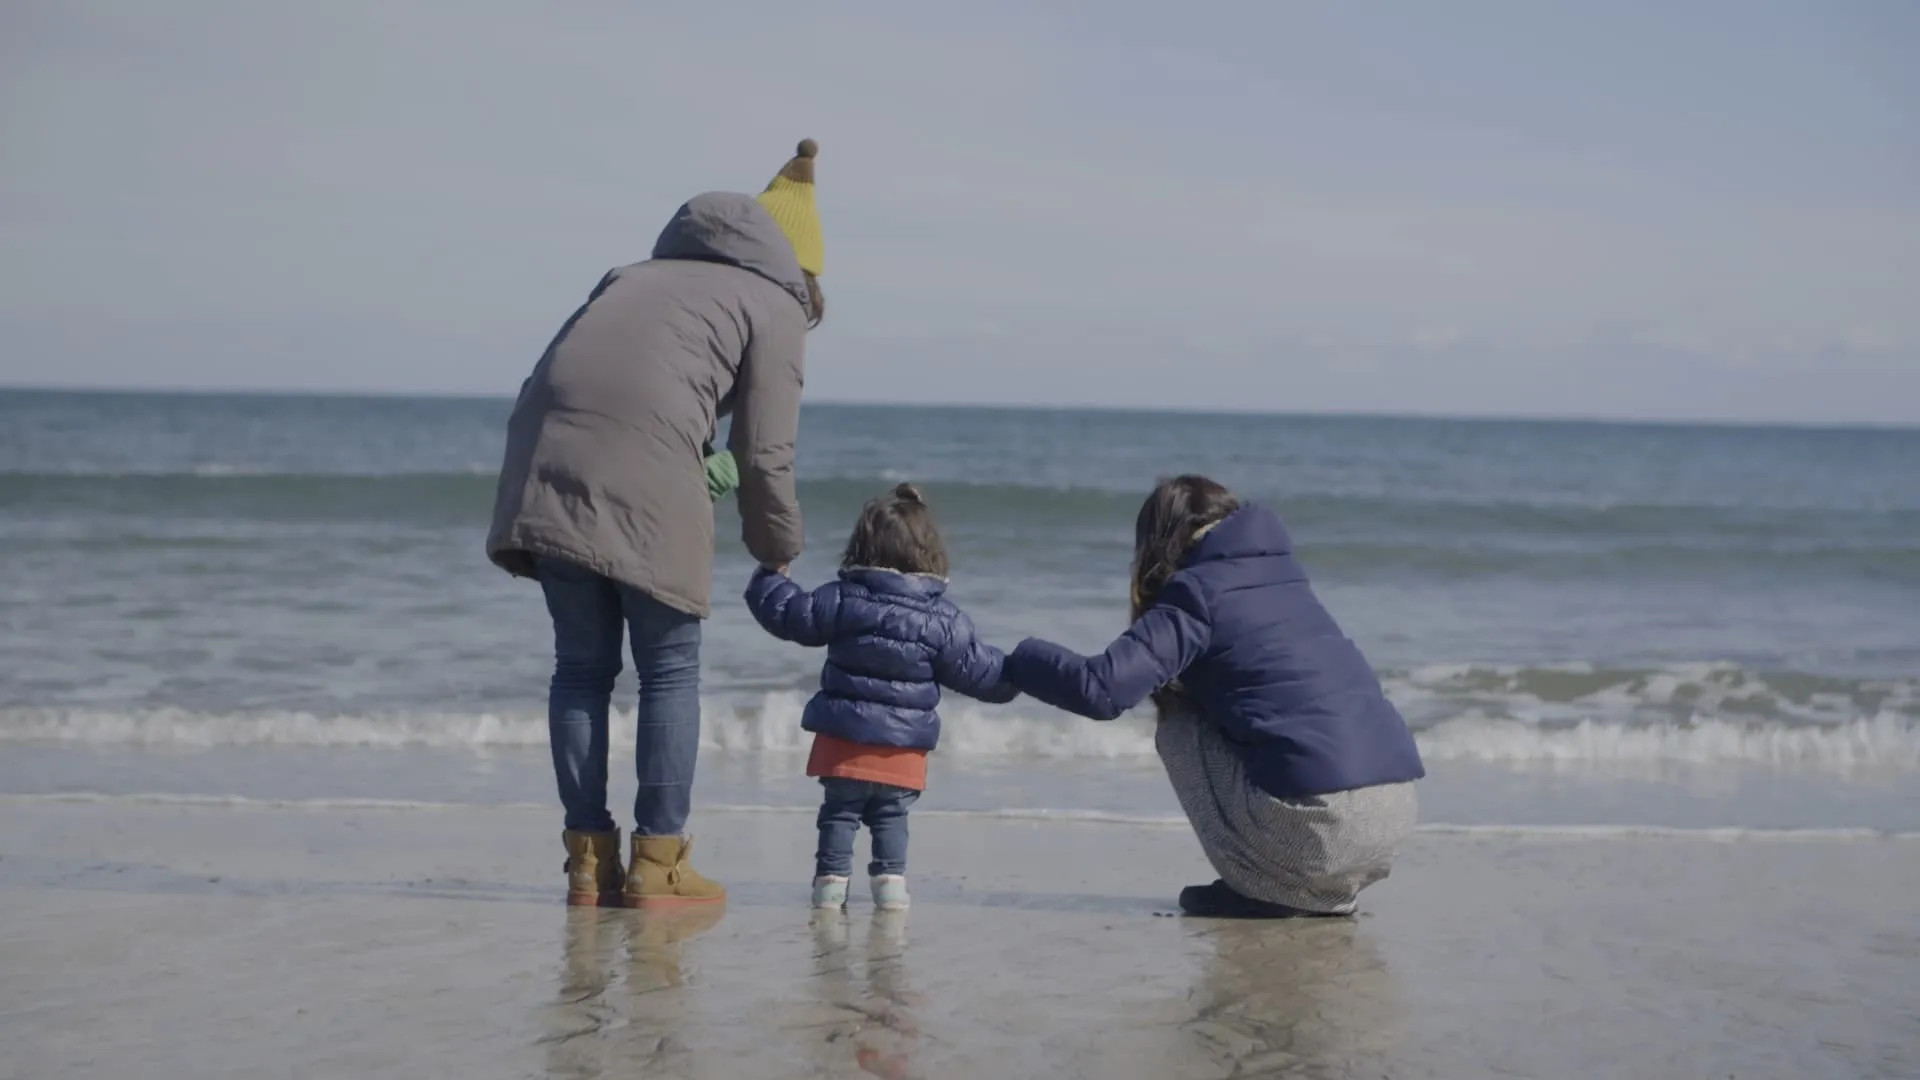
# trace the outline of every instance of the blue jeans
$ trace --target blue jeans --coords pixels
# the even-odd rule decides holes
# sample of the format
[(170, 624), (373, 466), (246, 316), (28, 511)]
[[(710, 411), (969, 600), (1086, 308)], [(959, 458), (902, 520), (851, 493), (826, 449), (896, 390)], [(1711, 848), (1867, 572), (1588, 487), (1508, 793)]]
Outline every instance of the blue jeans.
[(634, 589), (566, 560), (542, 557), (537, 569), (555, 630), (555, 664), (549, 695), (549, 736), (556, 779), (568, 830), (607, 831), (616, 827), (607, 802), (609, 711), (613, 687), (622, 667), (623, 632), (629, 636), (639, 687), (635, 759), (639, 784), (634, 807), (636, 836), (682, 836), (688, 816), (700, 736), (700, 619), (671, 608)]
[(872, 858), (868, 875), (903, 874), (906, 868), (909, 811), (921, 792), (876, 782), (836, 777), (824, 777), (820, 780), (825, 795), (818, 817), (819, 843), (816, 855), (815, 876), (850, 876), (855, 836), (863, 823), (871, 833)]

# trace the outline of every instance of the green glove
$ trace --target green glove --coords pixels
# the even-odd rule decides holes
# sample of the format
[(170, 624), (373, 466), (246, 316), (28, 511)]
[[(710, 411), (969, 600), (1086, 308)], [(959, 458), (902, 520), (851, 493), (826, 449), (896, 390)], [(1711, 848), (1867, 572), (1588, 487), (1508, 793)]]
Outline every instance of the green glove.
[(715, 501), (739, 486), (739, 475), (736, 461), (729, 450), (721, 450), (705, 457), (703, 464), (710, 496)]

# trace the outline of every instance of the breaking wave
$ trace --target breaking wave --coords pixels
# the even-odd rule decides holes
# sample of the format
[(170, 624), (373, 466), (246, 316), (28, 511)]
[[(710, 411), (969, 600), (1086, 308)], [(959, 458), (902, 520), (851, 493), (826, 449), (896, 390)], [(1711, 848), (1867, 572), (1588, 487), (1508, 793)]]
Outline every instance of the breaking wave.
[[(1756, 765), (1844, 772), (1920, 772), (1920, 687), (1912, 680), (1852, 680), (1787, 673), (1758, 673), (1732, 665), (1679, 665), (1657, 669), (1433, 667), (1388, 677), (1387, 690), (1408, 715), (1428, 763), (1459, 761), (1566, 766), (1651, 763)], [(544, 747), (547, 735), (543, 713), (401, 710), (330, 714), (286, 710), (214, 712), (167, 708), (0, 707), (0, 741), (109, 746), (420, 747), (477, 750)], [(1147, 762), (1153, 756), (1151, 722), (1141, 713), (1111, 724), (1092, 723), (1025, 703), (1000, 709), (949, 701), (940, 753), (985, 760), (1088, 759)], [(703, 744), (710, 751), (744, 754), (799, 753), (810, 738), (800, 727), (803, 691), (711, 695), (704, 701)], [(616, 731), (632, 718), (616, 709)]]

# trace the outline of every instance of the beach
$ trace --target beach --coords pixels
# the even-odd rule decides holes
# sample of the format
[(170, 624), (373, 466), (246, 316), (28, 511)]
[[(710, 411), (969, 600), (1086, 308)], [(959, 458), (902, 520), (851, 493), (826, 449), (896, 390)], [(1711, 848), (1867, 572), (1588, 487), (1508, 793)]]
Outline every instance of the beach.
[(1831, 834), (1512, 830), (1421, 832), (1357, 919), (1249, 924), (1166, 917), (1178, 886), (1210, 876), (1183, 828), (934, 815), (915, 818), (915, 906), (902, 917), (879, 915), (858, 895), (847, 913), (815, 918), (805, 907), (805, 818), (796, 813), (710, 812), (698, 816), (702, 863), (732, 888), (724, 912), (667, 914), (565, 908), (554, 895), (552, 815), (533, 809), (68, 797), (8, 797), (0, 812), (0, 1076), (932, 1077), (1906, 1077), (1920, 1062), (1920, 838)]
[(1443, 4), (193, 3), (27, 0), (0, 15), (0, 983), (0, 1080), (1920, 1080), (1920, 4)]
[[(1170, 916), (1180, 887), (1212, 879), (1153, 752), (1149, 716), (1096, 725), (1025, 701), (993, 708), (950, 696), (912, 831), (912, 912), (876, 921), (863, 887), (844, 919), (806, 910), (817, 803), (799, 719), (822, 658), (760, 632), (737, 600), (751, 570), (730, 504), (720, 504), (714, 617), (704, 624), (695, 864), (732, 890), (724, 912), (689, 920), (567, 909), (544, 707), (553, 646), (538, 588), (488, 565), (481, 548), (507, 410), (505, 400), (0, 392), (0, 891), (0, 1077), (1028, 1077), (1909, 1077), (1920, 1073), (1920, 471), (1920, 431), (808, 406), (798, 466), (810, 548), (793, 570), (803, 584), (827, 581), (860, 501), (905, 478), (923, 486), (954, 556), (951, 596), (1003, 648), (1030, 633), (1095, 651), (1124, 625), (1132, 514), (1156, 475), (1201, 470), (1282, 512), (1321, 597), (1374, 664), (1424, 756), (1420, 831), (1353, 921), (1238, 925)], [(630, 823), (634, 686), (629, 672), (614, 691), (611, 809)]]

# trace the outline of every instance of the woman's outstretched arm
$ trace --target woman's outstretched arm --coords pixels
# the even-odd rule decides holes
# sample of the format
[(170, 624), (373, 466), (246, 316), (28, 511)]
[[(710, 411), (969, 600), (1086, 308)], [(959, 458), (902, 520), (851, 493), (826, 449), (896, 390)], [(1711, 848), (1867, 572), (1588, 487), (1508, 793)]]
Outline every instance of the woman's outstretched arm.
[(1174, 680), (1206, 650), (1211, 635), (1203, 597), (1190, 584), (1177, 578), (1166, 585), (1154, 605), (1099, 656), (1083, 656), (1054, 643), (1032, 638), (1023, 641), (1005, 662), (1005, 679), (1022, 692), (1049, 705), (1097, 720), (1113, 720)]

